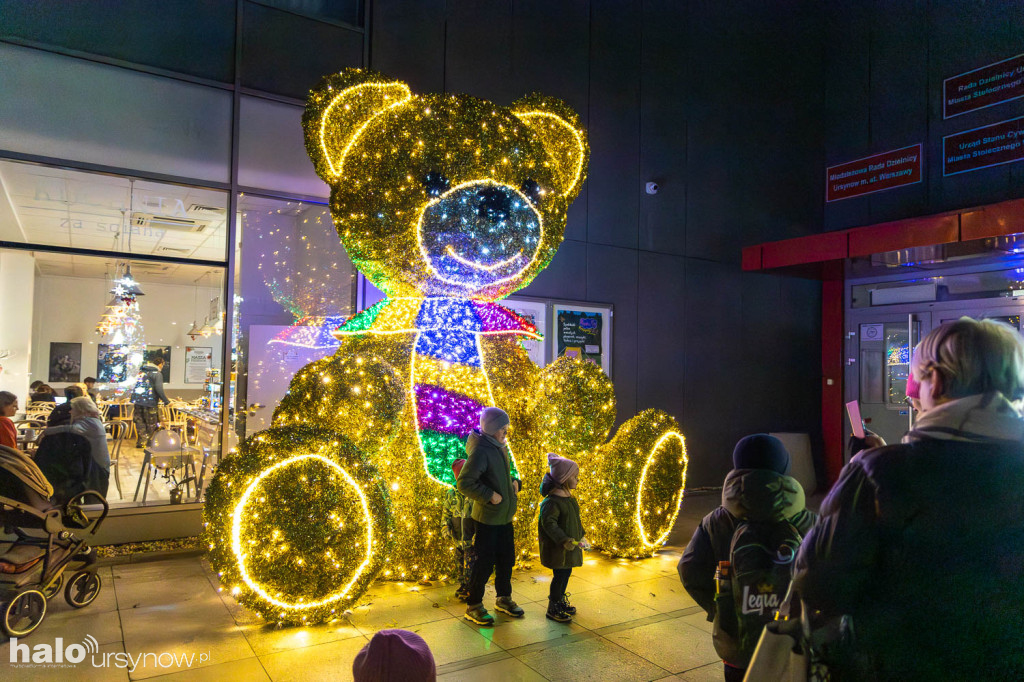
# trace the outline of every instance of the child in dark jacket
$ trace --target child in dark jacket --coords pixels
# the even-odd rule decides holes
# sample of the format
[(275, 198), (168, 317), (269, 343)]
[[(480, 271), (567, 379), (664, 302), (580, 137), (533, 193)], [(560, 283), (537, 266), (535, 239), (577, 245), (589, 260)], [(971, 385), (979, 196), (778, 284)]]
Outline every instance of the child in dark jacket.
[(541, 502), (538, 520), (538, 533), (540, 549), (540, 559), (543, 566), (552, 569), (553, 575), (549, 592), (549, 602), (546, 618), (560, 622), (569, 622), (577, 610), (568, 603), (566, 589), (573, 567), (582, 566), (582, 550), (590, 546), (585, 540), (578, 503), (570, 491), (578, 485), (579, 466), (571, 460), (548, 453), (549, 471), (544, 477), (540, 490), (545, 499)]
[[(799, 482), (787, 475), (790, 467), (790, 456), (781, 441), (767, 434), (754, 434), (739, 440), (733, 452), (733, 468), (725, 478), (722, 494), (722, 504), (706, 516), (695, 531), (678, 564), (677, 569), (685, 589), (707, 613), (707, 621), (713, 621), (715, 616), (715, 572), (720, 562), (730, 560), (730, 548), (734, 532), (742, 522), (762, 522), (789, 521), (801, 535), (805, 535), (816, 520), (816, 513), (806, 509), (804, 492)], [(724, 660), (725, 680), (743, 680), (746, 668)]]

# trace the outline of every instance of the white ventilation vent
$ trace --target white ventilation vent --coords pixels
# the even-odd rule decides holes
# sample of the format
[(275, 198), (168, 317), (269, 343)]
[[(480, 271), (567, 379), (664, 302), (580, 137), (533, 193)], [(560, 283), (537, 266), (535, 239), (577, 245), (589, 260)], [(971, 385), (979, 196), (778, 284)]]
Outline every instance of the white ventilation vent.
[(183, 218), (135, 212), (132, 216), (132, 225), (141, 229), (149, 228), (155, 230), (161, 230), (201, 234), (210, 228), (210, 222), (206, 220), (187, 218)]

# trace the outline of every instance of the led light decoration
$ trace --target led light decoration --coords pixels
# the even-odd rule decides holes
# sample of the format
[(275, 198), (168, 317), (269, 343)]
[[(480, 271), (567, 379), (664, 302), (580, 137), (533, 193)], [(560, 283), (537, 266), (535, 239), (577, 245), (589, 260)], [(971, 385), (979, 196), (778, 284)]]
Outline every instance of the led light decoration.
[[(608, 442), (615, 419), (614, 386), (597, 365), (564, 357), (542, 370), (531, 362), (521, 340), (540, 338), (535, 327), (496, 301), (525, 286), (549, 263), (562, 239), (568, 206), (583, 184), (589, 150), (578, 116), (559, 100), (533, 95), (506, 107), (462, 95), (414, 95), (405, 85), (367, 71), (349, 70), (324, 79), (310, 95), (303, 120), (307, 149), (320, 176), (333, 187), (330, 208), (340, 240), (355, 264), (388, 297), (337, 324), (321, 306), (294, 305), (299, 323), (274, 342), (326, 348), (329, 326), (338, 351), (298, 371), (268, 430), (249, 438), (218, 470), (205, 515), (212, 563), (243, 600), (271, 619), (302, 623), (333, 617), (375, 577), (393, 580), (444, 580), (452, 569), (454, 548), (443, 529), (442, 500), (454, 482), (450, 464), (465, 454), (465, 442), (485, 405), (500, 405), (510, 416), (509, 446), (514, 473), (523, 481), (515, 523), (518, 557), (535, 552), (539, 489), (549, 450), (577, 459), (581, 468), (580, 502), (593, 544), (620, 556), (647, 556), (663, 543), (679, 505), (687, 460), (677, 423), (666, 414), (651, 409), (626, 422)], [(290, 288), (292, 277), (279, 271), (268, 284), (290, 302), (306, 296), (305, 289)], [(316, 300), (324, 302), (326, 273), (301, 273)], [(279, 266), (288, 256), (271, 243), (265, 255)], [(346, 529), (344, 549), (337, 545), (341, 525)], [(388, 508), (385, 519), (373, 511)]]
[[(285, 623), (320, 622), (336, 618), (357, 600), (381, 567), (391, 539), (391, 527), (385, 486), (375, 468), (366, 463), (352, 444), (322, 429), (307, 427), (281, 427), (250, 439), (222, 463), (207, 492), (204, 527), (211, 560), (218, 568), (221, 580), (237, 600), (270, 620)], [(315, 452), (306, 447), (311, 441), (319, 444)], [(210, 528), (229, 528), (227, 536)]]

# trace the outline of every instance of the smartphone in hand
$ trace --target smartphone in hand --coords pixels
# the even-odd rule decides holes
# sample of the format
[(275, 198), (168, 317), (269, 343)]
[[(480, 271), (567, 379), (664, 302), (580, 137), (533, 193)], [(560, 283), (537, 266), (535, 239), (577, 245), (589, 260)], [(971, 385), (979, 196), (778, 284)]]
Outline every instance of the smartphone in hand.
[(862, 419), (858, 400), (847, 402), (846, 406), (852, 430), (853, 435), (862, 439), (866, 436), (864, 428), (864, 424)]

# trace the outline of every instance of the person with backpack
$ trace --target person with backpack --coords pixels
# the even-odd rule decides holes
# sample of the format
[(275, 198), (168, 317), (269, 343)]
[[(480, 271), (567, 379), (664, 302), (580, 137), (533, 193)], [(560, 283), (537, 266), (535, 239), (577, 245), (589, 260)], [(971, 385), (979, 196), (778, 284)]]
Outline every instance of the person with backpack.
[(741, 681), (765, 623), (773, 618), (789, 586), (791, 565), (804, 535), (815, 522), (816, 514), (806, 508), (804, 492), (799, 482), (789, 476), (790, 456), (781, 441), (767, 434), (753, 434), (740, 439), (733, 452), (733, 467), (724, 480), (721, 505), (706, 516), (695, 531), (676, 568), (685, 589), (707, 613), (708, 621), (714, 622), (713, 639), (717, 653), (723, 658), (725, 681)]
[(917, 386), (921, 412), (901, 443), (867, 449), (848, 462), (822, 505), (821, 518), (808, 534), (796, 560), (793, 587), (803, 606), (802, 620), (813, 670), (826, 669), (831, 680), (1024, 680), (1024, 444), (1024, 422), (1020, 409), (1024, 396), (1024, 341), (1017, 330), (998, 321), (963, 318), (932, 329), (919, 344), (910, 368)]
[(164, 359), (158, 355), (151, 361), (147, 362), (141, 366), (132, 393), (131, 401), (134, 405), (133, 412), (133, 419), (136, 429), (136, 447), (141, 449), (147, 445), (149, 440), (159, 427), (159, 414), (158, 405), (160, 400), (169, 406), (170, 402), (164, 391), (162, 370), (164, 363)]
[[(460, 582), (455, 594), (456, 598), (464, 603), (469, 596), (469, 586), (474, 556), (473, 549), (473, 542), (475, 523), (472, 517), (472, 502), (452, 486), (446, 493), (443, 503), (445, 528), (448, 535), (454, 543), (455, 557), (454, 574)], [(452, 469), (456, 481), (466, 461), (461, 458), (453, 462)]]

